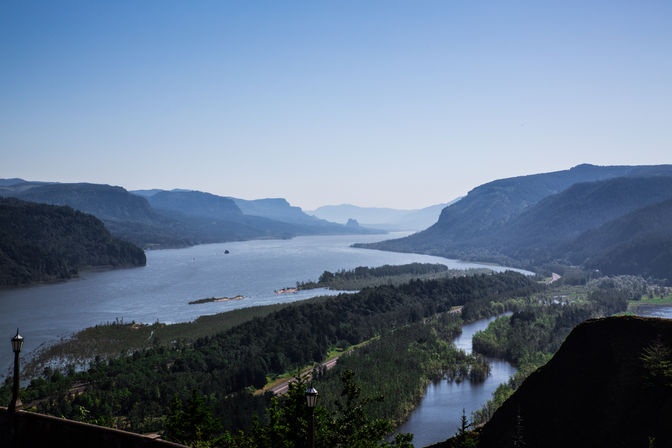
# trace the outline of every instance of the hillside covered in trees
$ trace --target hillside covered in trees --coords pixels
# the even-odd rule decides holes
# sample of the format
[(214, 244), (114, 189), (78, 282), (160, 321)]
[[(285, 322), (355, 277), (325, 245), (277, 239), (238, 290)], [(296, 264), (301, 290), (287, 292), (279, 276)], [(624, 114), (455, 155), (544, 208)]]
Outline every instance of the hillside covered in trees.
[(373, 230), (360, 227), (351, 227), (326, 221), (306, 215), (297, 207), (292, 207), (284, 199), (268, 199), (253, 201), (240, 200), (197, 191), (181, 190), (143, 190), (132, 193), (119, 186), (85, 183), (62, 183), (28, 182), (21, 179), (5, 179), (0, 186), (0, 196), (17, 198), (22, 200), (53, 205), (66, 205), (83, 212), (92, 214), (101, 220), (113, 235), (144, 248), (182, 247), (198, 244), (266, 238), (289, 238), (300, 235), (379, 233)]
[(669, 253), (672, 240), (669, 230), (666, 201), (672, 198), (672, 167), (668, 165), (633, 167), (598, 167), (582, 165), (566, 171), (499, 180), (476, 188), (464, 199), (446, 208), (435, 225), (424, 231), (405, 238), (358, 246), (378, 249), (426, 253), (456, 258), (482, 260), (516, 265), (536, 270), (553, 263), (603, 270), (611, 274), (634, 274), (672, 281), (672, 260)]
[(101, 221), (93, 216), (66, 207), (32, 203), (10, 198), (0, 198), (0, 286), (13, 286), (58, 279), (65, 279), (75, 276), (81, 268), (102, 267), (120, 267), (143, 266), (146, 261), (144, 252), (132, 244), (112, 237)]
[[(358, 293), (318, 299), (285, 307), (268, 315), (247, 321), (226, 331), (188, 343), (179, 340), (169, 347), (159, 346), (107, 361), (101, 359), (93, 360), (90, 370), (65, 376), (57, 372), (46, 372), (45, 378), (35, 379), (22, 395), (24, 403), (35, 401), (39, 411), (78, 419), (82, 408), (100, 423), (140, 431), (160, 429), (166, 423), (163, 418), (174, 395), (185, 401), (193, 388), (206, 397), (215, 414), (228, 430), (251, 429), (253, 415), (263, 415), (262, 409), (267, 406), (269, 397), (261, 395), (252, 395), (251, 391), (265, 386), (270, 375), (281, 374), (323, 360), (333, 347), (346, 347), (364, 342), (381, 334), (450, 310), (455, 306), (478, 302), (487, 305), (494, 298), (510, 298), (524, 296), (540, 289), (539, 285), (516, 272), (426, 281), (413, 281), (404, 285), (367, 288)], [(75, 397), (67, 397), (67, 391), (76, 383), (88, 384), (83, 392)], [(0, 388), (0, 400), (4, 400), (9, 392), (9, 387)]]

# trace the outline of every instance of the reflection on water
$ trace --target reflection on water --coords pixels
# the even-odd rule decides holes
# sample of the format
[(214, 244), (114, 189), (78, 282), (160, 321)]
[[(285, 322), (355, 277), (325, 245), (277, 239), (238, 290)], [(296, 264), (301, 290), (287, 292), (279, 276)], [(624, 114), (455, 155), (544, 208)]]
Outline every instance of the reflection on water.
[[(416, 447), (422, 447), (442, 441), (454, 435), (459, 428), (463, 408), (469, 418), (472, 412), (481, 408), (491, 397), (496, 388), (502, 383), (506, 382), (517, 371), (509, 362), (493, 359), (488, 359), (491, 367), (491, 374), (483, 384), (472, 384), (468, 381), (456, 382), (444, 380), (429, 385), (420, 404), (411, 414), (406, 422), (398, 428), (397, 432), (411, 433), (415, 436), (413, 442)], [(472, 337), (478, 331), (485, 329), (494, 318), (478, 320), (471, 324), (465, 325), (461, 336), (454, 341), (456, 346), (468, 353), (472, 353)]]

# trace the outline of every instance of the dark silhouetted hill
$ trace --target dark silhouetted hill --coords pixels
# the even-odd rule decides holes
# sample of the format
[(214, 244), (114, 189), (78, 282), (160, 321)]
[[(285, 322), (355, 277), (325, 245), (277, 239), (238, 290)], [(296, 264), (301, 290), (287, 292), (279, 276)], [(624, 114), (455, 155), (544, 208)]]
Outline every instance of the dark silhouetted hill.
[(613, 317), (604, 319), (586, 321), (575, 328), (552, 359), (545, 365), (530, 375), (518, 389), (495, 413), (481, 431), (479, 447), (492, 448), (517, 446), (557, 448), (576, 447), (672, 447), (672, 372), (669, 367), (672, 363), (672, 320), (630, 317)]
[(0, 198), (0, 286), (13, 286), (49, 280), (70, 278), (78, 273), (78, 269), (96, 267), (119, 267), (142, 266), (146, 261), (144, 252), (132, 244), (112, 237), (101, 221), (91, 215), (76, 211), (69, 207), (45, 205), (22, 201), (14, 198)]

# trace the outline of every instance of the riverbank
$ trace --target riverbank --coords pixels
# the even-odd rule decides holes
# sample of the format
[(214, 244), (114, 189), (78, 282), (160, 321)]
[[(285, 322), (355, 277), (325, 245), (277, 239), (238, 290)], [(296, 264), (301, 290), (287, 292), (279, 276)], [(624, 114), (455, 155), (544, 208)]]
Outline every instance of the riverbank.
[[(479, 410), (490, 398), (500, 384), (507, 382), (516, 371), (515, 367), (506, 361), (492, 358), (486, 358), (490, 366), (490, 374), (483, 383), (475, 383), (468, 381), (454, 381), (450, 378), (443, 378), (438, 381), (431, 382), (425, 386), (424, 393), (419, 403), (413, 410), (403, 424), (398, 427), (395, 433), (412, 433), (414, 437), (413, 444), (418, 447), (422, 447), (445, 440), (455, 434), (460, 426), (463, 409), (468, 417), (473, 412)], [(463, 325), (461, 334), (453, 340), (452, 345), (468, 354), (473, 353), (472, 340), (474, 334), (484, 329), (499, 316), (477, 320)]]
[(652, 293), (642, 297), (640, 300), (628, 302), (627, 312), (636, 315), (650, 317), (672, 318), (672, 292), (670, 292), (668, 288), (659, 287), (659, 294)]
[[(147, 251), (147, 266), (131, 269), (118, 269), (102, 272), (80, 272), (80, 277), (69, 281), (0, 291), (0, 334), (13, 335), (18, 326), (25, 339), (22, 355), (26, 360), (35, 349), (60, 342), (85, 328), (122, 319), (127, 322), (150, 324), (157, 322), (174, 323), (193, 321), (199, 317), (251, 306), (261, 306), (307, 299), (319, 295), (338, 294), (324, 289), (277, 295), (273, 291), (281, 286), (295, 285), (297, 281), (316, 279), (326, 270), (334, 272), (364, 266), (372, 267), (416, 263), (441, 263), (452, 269), (478, 268), (483, 266), (433, 256), (349, 248), (351, 243), (375, 241), (379, 235), (329, 236), (298, 237), (288, 240), (258, 240), (218, 244), (208, 244), (179, 249)], [(246, 300), (207, 303), (196, 306), (187, 304), (193, 298), (230, 297), (244, 295)], [(0, 351), (0, 374), (11, 374), (12, 353)], [(506, 267), (495, 268), (502, 272)]]
[[(175, 345), (178, 341), (182, 343), (190, 343), (199, 338), (214, 335), (256, 318), (264, 317), (278, 310), (304, 302), (304, 301), (243, 308), (211, 315), (201, 316), (191, 322), (169, 324), (157, 322), (149, 324), (126, 322), (122, 319), (86, 328), (54, 344), (42, 347), (35, 351), (31, 359), (23, 367), (24, 377), (29, 378), (40, 375), (46, 366), (72, 366), (78, 369), (85, 368), (94, 358), (108, 359), (152, 347), (166, 347)], [(305, 300), (320, 300), (317, 297)]]

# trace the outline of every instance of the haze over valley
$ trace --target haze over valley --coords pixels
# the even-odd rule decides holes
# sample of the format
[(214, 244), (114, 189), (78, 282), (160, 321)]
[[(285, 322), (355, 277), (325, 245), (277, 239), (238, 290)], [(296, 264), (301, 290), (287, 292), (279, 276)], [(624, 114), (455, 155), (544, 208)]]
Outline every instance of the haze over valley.
[(668, 2), (349, 2), (128, 2), (51, 2), (30, 0), (0, 3), (0, 339), (0, 446), (266, 448), (415, 447), (672, 447), (672, 177), (670, 109), (672, 102), (672, 5)]

